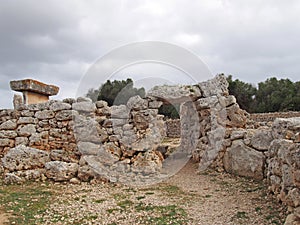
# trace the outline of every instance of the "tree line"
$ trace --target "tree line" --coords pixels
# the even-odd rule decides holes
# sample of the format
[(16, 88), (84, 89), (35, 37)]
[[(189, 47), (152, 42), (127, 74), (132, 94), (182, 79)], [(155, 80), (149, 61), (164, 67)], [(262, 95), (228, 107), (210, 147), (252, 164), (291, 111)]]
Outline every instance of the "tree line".
[(258, 86), (241, 81), (238, 79), (233, 80), (231, 74), (227, 78), (229, 85), (229, 94), (236, 96), (237, 101), (241, 108), (251, 113), (281, 112), (288, 111), (300, 111), (300, 81), (294, 82), (288, 79), (282, 79), (278, 80), (276, 77), (269, 78), (263, 82), (258, 83)]
[[(286, 111), (300, 111), (300, 82), (293, 82), (288, 79), (278, 79), (274, 77), (270, 78), (263, 82), (258, 83), (257, 88), (255, 85), (241, 81), (238, 79), (233, 80), (232, 75), (226, 76), (229, 84), (229, 94), (235, 96), (240, 107), (250, 113), (260, 113)], [(145, 97), (145, 88), (134, 88), (132, 79), (128, 78), (127, 80), (116, 80), (112, 81), (108, 80), (97, 89), (92, 88), (88, 90), (87, 97), (91, 98), (94, 102), (98, 100), (103, 100), (107, 102), (109, 106), (115, 105), (126, 104), (130, 97), (137, 95), (141, 97)], [(159, 109), (159, 113), (164, 115), (168, 118), (179, 118), (179, 105), (173, 105), (164, 105)]]

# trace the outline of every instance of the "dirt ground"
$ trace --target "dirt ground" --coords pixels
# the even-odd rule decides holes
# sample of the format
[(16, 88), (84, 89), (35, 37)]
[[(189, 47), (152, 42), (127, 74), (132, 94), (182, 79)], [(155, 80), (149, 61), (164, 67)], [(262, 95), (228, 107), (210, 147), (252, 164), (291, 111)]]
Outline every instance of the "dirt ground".
[[(162, 183), (143, 187), (130, 187), (123, 185), (107, 183), (101, 184), (92, 184), (84, 183), (77, 185), (58, 183), (34, 184), (42, 187), (44, 191), (48, 191), (52, 193), (46, 209), (35, 214), (30, 224), (108, 224), (112, 225), (117, 224), (176, 224), (207, 225), (256, 224), (254, 225), (283, 224), (285, 217), (285, 208), (278, 204), (272, 195), (267, 194), (266, 186), (261, 182), (256, 182), (248, 179), (235, 177), (228, 174), (221, 174), (216, 172), (210, 171), (200, 174), (197, 171), (197, 165), (190, 161), (180, 172)], [(0, 213), (0, 224), (7, 220), (6, 216)], [(13, 218), (9, 221), (13, 224)]]

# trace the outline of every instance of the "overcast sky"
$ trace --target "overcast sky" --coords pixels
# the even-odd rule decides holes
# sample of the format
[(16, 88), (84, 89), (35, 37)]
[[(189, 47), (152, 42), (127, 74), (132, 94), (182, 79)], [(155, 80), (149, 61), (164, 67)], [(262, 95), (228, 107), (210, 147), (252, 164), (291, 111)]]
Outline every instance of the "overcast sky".
[[(58, 85), (61, 89), (59, 95), (54, 98), (74, 97), (81, 80), (90, 66), (98, 59), (112, 50), (119, 47), (133, 42), (148, 41), (162, 41), (180, 46), (194, 53), (207, 64), (213, 75), (220, 73), (231, 74), (238, 79), (255, 84), (273, 76), (280, 78), (288, 78), (294, 81), (299, 80), (300, 68), (300, 1), (294, 0), (285, 1), (279, 0), (253, 0), (249, 1), (237, 0), (217, 0), (181, 1), (171, 0), (158, 1), (152, 0), (146, 1), (82, 0), (45, 0), (41, 1), (27, 0), (0, 0), (0, 7), (0, 108), (12, 108), (12, 97), (14, 92), (10, 90), (9, 81), (27, 78), (33, 78), (46, 83)], [(150, 68), (145, 69), (145, 76), (157, 75), (161, 80), (170, 80), (175, 83), (184, 81), (172, 76), (172, 70), (161, 69), (161, 75), (155, 67), (152, 72)], [(119, 72), (125, 76), (129, 75), (136, 76), (143, 67), (139, 65), (136, 69), (132, 68)]]

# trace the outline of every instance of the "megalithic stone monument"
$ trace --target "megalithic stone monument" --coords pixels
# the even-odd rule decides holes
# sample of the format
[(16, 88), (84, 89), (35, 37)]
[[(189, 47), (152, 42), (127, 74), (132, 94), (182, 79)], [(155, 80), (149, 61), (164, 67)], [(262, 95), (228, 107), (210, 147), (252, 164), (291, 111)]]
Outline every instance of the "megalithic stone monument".
[(25, 80), (20, 80), (10, 81), (10, 86), (12, 90), (22, 92), (23, 94), (23, 103), (27, 105), (29, 104), (33, 104), (46, 102), (49, 100), (49, 96), (52, 96), (57, 94), (60, 88), (54, 85), (49, 85), (36, 80), (30, 79), (23, 79)]

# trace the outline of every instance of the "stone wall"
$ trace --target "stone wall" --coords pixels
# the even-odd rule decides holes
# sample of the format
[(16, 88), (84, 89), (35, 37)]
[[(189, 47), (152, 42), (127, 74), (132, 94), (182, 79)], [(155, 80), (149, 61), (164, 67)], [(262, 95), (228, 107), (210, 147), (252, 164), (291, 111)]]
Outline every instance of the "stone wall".
[[(155, 182), (166, 177), (165, 163), (173, 159), (178, 163), (178, 157), (185, 159), (192, 158), (199, 162), (199, 171), (210, 168), (258, 180), (267, 179), (270, 191), (277, 195), (279, 200), (288, 205), (291, 213), (288, 219), (296, 224), (300, 219), (300, 118), (279, 119), (262, 121), (266, 114), (253, 116), (240, 109), (234, 96), (228, 95), (228, 84), (224, 76), (218, 76), (210, 80), (191, 86), (165, 86), (155, 87), (149, 91), (144, 99), (137, 96), (131, 98), (126, 105), (108, 107), (106, 102), (102, 101), (92, 103), (90, 99), (82, 98), (59, 101), (49, 101), (45, 103), (28, 105), (18, 105), (15, 110), (0, 110), (0, 173), (6, 183), (19, 183), (28, 180), (38, 180), (51, 179), (55, 181), (68, 181), (76, 183), (82, 181), (94, 182), (104, 179), (113, 182), (120, 182), (134, 184), (142, 184)], [(181, 103), (180, 112), (180, 121), (164, 121), (162, 116), (158, 114), (158, 109), (164, 102), (173, 103)], [(166, 159), (166, 149), (159, 145), (165, 136), (177, 137), (180, 130), (180, 145), (175, 154)], [(287, 115), (298, 115), (296, 112)]]
[[(67, 181), (74, 178), (84, 181), (88, 181), (97, 178), (106, 179), (116, 181), (120, 179), (136, 179), (138, 173), (153, 174), (161, 168), (163, 158), (161, 153), (155, 150), (165, 135), (163, 117), (158, 115), (158, 109), (162, 104), (156, 100), (142, 99), (137, 96), (130, 99), (126, 105), (108, 107), (106, 102), (102, 101), (92, 103), (90, 99), (83, 98), (73, 99), (66, 99), (62, 101), (49, 101), (45, 103), (19, 106), (17, 110), (1, 110), (0, 133), (0, 151), (1, 165), (0, 171), (4, 176), (4, 181), (8, 183), (24, 181), (30, 179), (41, 179), (48, 178), (57, 181)], [(121, 173), (127, 174), (120, 178)]]
[(181, 133), (180, 130), (181, 132), (180, 125), (180, 119), (169, 119), (165, 121), (166, 129), (166, 136), (172, 138), (179, 138)]
[(274, 139), (271, 143), (269, 148), (267, 160), (267, 180), (270, 185), (269, 189), (276, 195), (279, 200), (288, 206), (288, 209), (291, 213), (288, 220), (293, 221), (299, 221), (293, 224), (300, 224), (300, 117), (297, 118), (284, 119), (280, 118), (275, 120), (272, 129), (272, 134)]

